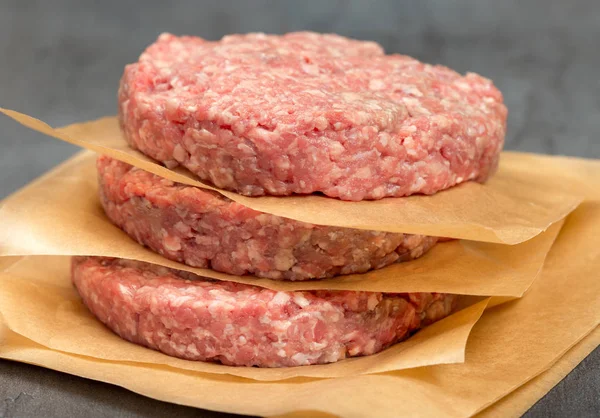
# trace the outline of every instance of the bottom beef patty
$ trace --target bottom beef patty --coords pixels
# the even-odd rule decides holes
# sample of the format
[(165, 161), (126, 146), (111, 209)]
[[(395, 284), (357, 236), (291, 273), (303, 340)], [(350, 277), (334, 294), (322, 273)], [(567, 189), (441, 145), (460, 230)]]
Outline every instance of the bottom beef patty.
[(347, 291), (311, 291), (283, 292), (230, 282), (215, 281), (187, 273), (135, 261), (97, 257), (74, 257), (72, 263), (72, 280), (84, 302), (94, 315), (122, 338), (183, 359), (220, 362), (227, 365), (270, 367), (282, 367), (329, 363), (349, 357), (373, 354), (407, 337), (415, 331), (450, 314), (456, 299), (454, 295), (430, 293), (391, 294)]
[(397, 262), (415, 259), (430, 249), (438, 239), (434, 237), (313, 225), (255, 211), (232, 201), (217, 193), (203, 189), (176, 183), (102, 155), (97, 162), (102, 205), (109, 219), (137, 241), (168, 258), (196, 267), (203, 267), (235, 275), (249, 274), (272, 279), (301, 280), (326, 278), (342, 274), (361, 273)]

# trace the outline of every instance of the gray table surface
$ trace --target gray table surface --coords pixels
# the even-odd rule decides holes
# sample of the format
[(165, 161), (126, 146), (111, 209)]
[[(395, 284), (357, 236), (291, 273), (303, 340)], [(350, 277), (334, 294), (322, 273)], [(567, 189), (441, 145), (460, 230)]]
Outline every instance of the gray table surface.
[[(0, 105), (32, 114), (56, 126), (116, 113), (116, 87), (124, 65), (132, 61), (160, 33), (193, 34), (216, 40), (226, 33), (257, 31), (281, 33), (296, 30), (332, 32), (380, 42), (390, 52), (401, 52), (428, 62), (445, 64), (462, 72), (472, 70), (493, 79), (504, 94), (510, 113), (506, 149), (600, 158), (600, 1), (532, 0), (390, 1), (230, 1), (178, 2), (107, 0), (100, 2), (69, 0), (40, 1), (0, 0)], [(153, 401), (117, 387), (22, 364), (0, 361), (0, 417), (44, 416), (133, 417), (178, 415), (216, 417), (225, 415)], [(0, 121), (0, 199), (76, 152), (74, 147), (33, 132), (3, 117)], [(600, 415), (600, 350), (596, 350), (524, 416), (529, 417), (579, 417)]]

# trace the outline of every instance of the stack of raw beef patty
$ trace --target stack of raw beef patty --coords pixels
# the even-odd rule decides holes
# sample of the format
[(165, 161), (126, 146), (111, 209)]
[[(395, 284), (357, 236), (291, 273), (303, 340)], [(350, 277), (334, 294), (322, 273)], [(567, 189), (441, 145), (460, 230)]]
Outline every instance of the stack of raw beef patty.
[[(138, 62), (127, 66), (119, 90), (119, 115), (124, 135), (132, 147), (171, 168), (181, 164), (204, 181), (225, 189), (252, 196), (321, 193), (329, 197), (353, 201), (434, 193), (466, 181), (485, 181), (495, 170), (504, 138), (507, 113), (500, 93), (490, 81), (472, 73), (462, 76), (445, 67), (427, 65), (402, 55), (386, 55), (376, 43), (351, 40), (335, 35), (296, 33), (279, 36), (259, 34), (229, 36), (213, 43), (198, 38), (163, 35), (143, 53)], [(189, 273), (128, 260), (76, 256), (73, 260), (73, 281), (88, 308), (119, 336), (177, 357), (242, 366), (282, 367), (334, 362), (347, 357), (374, 354), (424, 326), (450, 314), (456, 296), (434, 293), (393, 294), (349, 291), (280, 292), (231, 282), (210, 280)], [(171, 260), (235, 275), (250, 275), (277, 280), (312, 280), (372, 270), (418, 258), (437, 243), (433, 237), (313, 225), (252, 210), (209, 190), (178, 184), (102, 155), (98, 160), (100, 197), (107, 216), (135, 240)]]

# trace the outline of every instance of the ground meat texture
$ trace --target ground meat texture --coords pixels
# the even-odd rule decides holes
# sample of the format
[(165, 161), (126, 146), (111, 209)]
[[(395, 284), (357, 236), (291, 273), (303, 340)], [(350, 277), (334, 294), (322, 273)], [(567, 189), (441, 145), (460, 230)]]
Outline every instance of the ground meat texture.
[(130, 145), (169, 167), (180, 165), (219, 187), (246, 195), (283, 195), (321, 192), (328, 196), (353, 201), (420, 194), (431, 194), (468, 180), (485, 181), (496, 169), (505, 134), (507, 111), (500, 91), (488, 80), (472, 73), (463, 76), (445, 67), (425, 64), (404, 55), (386, 55), (376, 43), (351, 40), (340, 36), (309, 33), (292, 33), (282, 36), (255, 34), (227, 36), (215, 43), (194, 37), (180, 37), (164, 34), (142, 54), (137, 63), (126, 66), (119, 90), (119, 115), (122, 128)]
[(419, 257), (436, 243), (437, 237), (392, 233), (313, 225), (255, 211), (234, 202), (217, 193), (199, 188), (178, 184), (109, 157), (101, 156), (97, 161), (101, 201), (107, 215), (113, 222), (140, 243), (168, 258), (191, 266), (208, 268), (235, 275), (249, 274), (272, 279), (293, 280), (319, 279), (342, 274), (359, 273)]
[(190, 360), (213, 361), (236, 366), (282, 367), (329, 363), (349, 357), (373, 354), (405, 338), (423, 326), (449, 315), (455, 299), (452, 295), (426, 293), (398, 294), (340, 291), (282, 292), (229, 282), (212, 281), (193, 275), (139, 262), (95, 257), (74, 257), (72, 265), (72, 280), (84, 302), (95, 316), (117, 334), (126, 340), (158, 350), (169, 355)]

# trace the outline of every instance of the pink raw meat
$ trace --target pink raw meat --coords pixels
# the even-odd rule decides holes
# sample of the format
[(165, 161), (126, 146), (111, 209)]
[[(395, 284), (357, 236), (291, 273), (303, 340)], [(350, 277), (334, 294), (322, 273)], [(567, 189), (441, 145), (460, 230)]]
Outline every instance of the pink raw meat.
[(450, 314), (456, 298), (452, 295), (425, 293), (393, 294), (341, 291), (282, 292), (229, 282), (212, 281), (194, 275), (134, 261), (94, 257), (73, 257), (72, 279), (85, 304), (96, 317), (122, 338), (160, 351), (169, 355), (191, 360), (212, 361), (238, 366), (280, 367), (330, 363), (349, 357), (373, 354), (405, 338), (418, 329)]
[(419, 257), (436, 244), (437, 237), (361, 230), (309, 224), (255, 211), (234, 202), (215, 192), (175, 183), (106, 156), (100, 156), (97, 162), (101, 201), (108, 217), (135, 240), (168, 258), (196, 267), (203, 267), (235, 275), (249, 274), (273, 279), (292, 280), (318, 279), (343, 274), (359, 273)]
[(170, 167), (182, 165), (200, 177), (222, 188), (248, 195), (283, 195), (319, 192), (345, 200), (379, 199), (387, 196), (399, 197), (418, 193), (431, 194), (469, 180), (484, 182), (496, 169), (505, 134), (507, 111), (501, 94), (491, 81), (472, 73), (463, 76), (446, 67), (429, 65), (403, 55), (386, 55), (376, 43), (351, 40), (340, 36), (301, 32), (280, 36), (257, 34), (227, 36), (215, 43), (194, 37), (180, 37), (164, 34), (142, 54), (138, 62), (126, 66), (119, 90), (119, 114), (122, 128), (131, 146)]

